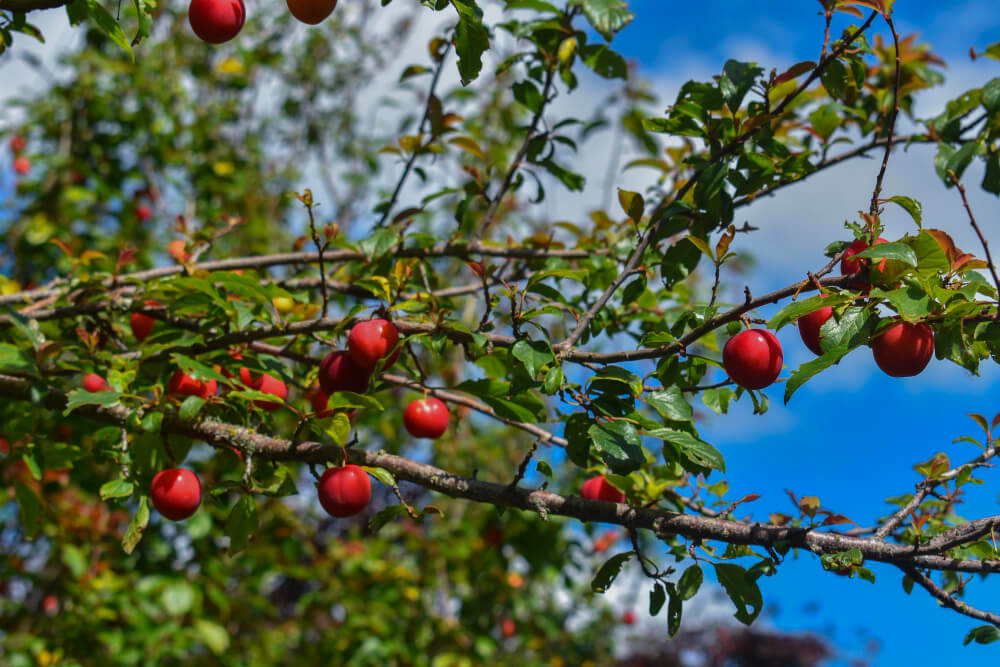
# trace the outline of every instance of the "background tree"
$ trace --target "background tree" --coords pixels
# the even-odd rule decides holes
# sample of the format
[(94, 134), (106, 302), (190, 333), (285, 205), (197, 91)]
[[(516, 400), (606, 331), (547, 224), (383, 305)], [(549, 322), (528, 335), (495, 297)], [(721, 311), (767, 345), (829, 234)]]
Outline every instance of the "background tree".
[[(124, 10), (119, 25), (97, 4), (66, 6), (73, 21), (90, 16), (86, 48), (67, 57), (68, 79), (20, 105), (28, 122), (7, 132), (19, 175), (17, 195), (6, 202), (0, 351), (4, 474), (13, 501), (5, 509), (3, 649), (17, 662), (249, 662), (318, 661), (471, 664), (514, 656), (531, 664), (605, 664), (614, 652), (609, 610), (576, 611), (572, 602), (606, 591), (624, 566), (649, 577), (649, 609), (673, 635), (706, 576), (718, 581), (747, 625), (765, 608), (758, 584), (796, 550), (814, 552), (820, 569), (868, 579), (894, 568), (946, 606), (981, 621), (966, 641), (995, 641), (999, 617), (963, 602), (970, 575), (995, 571), (994, 518), (959, 519), (963, 491), (993, 459), (992, 422), (982, 416), (982, 455), (956, 466), (942, 453), (918, 467), (925, 479), (874, 527), (857, 526), (813, 497), (792, 497), (796, 515), (759, 514), (754, 497), (728, 498), (723, 453), (700, 437), (693, 400), (723, 416), (740, 399), (765, 413), (780, 360), (762, 377), (755, 345), (723, 354), (723, 346), (745, 326), (778, 330), (806, 315), (818, 319), (817, 359), (784, 374), (784, 397), (858, 347), (884, 345), (897, 319), (932, 330), (936, 356), (974, 370), (997, 354), (997, 273), (971, 207), (965, 213), (982, 240), (982, 258), (958, 250), (945, 230), (923, 228), (918, 200), (881, 191), (895, 146), (935, 142), (942, 187), (958, 187), (971, 160), (986, 161), (985, 191), (1000, 192), (996, 145), (1000, 80), (969, 91), (903, 138), (894, 129), (920, 92), (941, 82), (940, 61), (926, 46), (897, 34), (889, 8), (877, 2), (822, 3), (826, 36), (818, 60), (790, 65), (729, 62), (713, 81), (686, 83), (666, 113), (607, 43), (633, 17), (622, 2), (505, 2), (486, 16), (469, 0), (409, 8), (341, 7), (318, 29), (292, 30), (283, 6), (259, 7), (230, 46), (210, 51), (192, 35), (180, 6)], [(871, 153), (883, 167), (846, 234), (794, 284), (765, 296), (741, 287), (737, 251), (754, 248), (735, 211), (833, 165)], [(655, 174), (641, 192), (624, 190), (586, 220), (561, 220), (542, 205), (554, 191), (593, 188), (574, 167), (574, 150), (610, 134), (638, 156), (623, 167)], [(344, 349), (352, 326), (373, 316), (391, 319), (401, 336), (396, 364), (381, 363), (360, 391), (338, 391), (322, 406), (311, 393), (330, 349)], [(376, 481), (374, 498), (357, 518), (328, 520), (312, 498), (320, 465), (363, 464)], [(149, 485), (159, 470), (181, 466), (196, 470), (205, 490), (200, 510), (181, 525), (150, 512)], [(401, 419), (408, 402), (427, 396), (445, 401), (452, 418), (445, 436), (428, 442), (408, 436)], [(402, 36), (429, 11), (441, 24), (424, 57), (378, 89)], [(880, 213), (899, 205), (915, 219), (914, 233), (879, 245)], [(585, 76), (607, 79), (607, 104), (581, 115), (571, 95)], [(584, 481), (602, 474), (625, 503), (577, 497)], [(188, 397), (169, 390), (178, 371), (222, 389)], [(1, 4), (5, 33), (31, 31), (16, 5)], [(264, 372), (289, 389), (278, 403), (251, 380)], [(594, 521), (623, 526), (596, 550)], [(85, 372), (107, 379), (97, 392), (80, 388)], [(888, 27), (892, 42), (866, 36), (878, 20)], [(135, 315), (153, 321), (150, 335), (136, 334)], [(921, 364), (894, 347), (907, 373)], [(589, 552), (612, 550), (603, 565)]]

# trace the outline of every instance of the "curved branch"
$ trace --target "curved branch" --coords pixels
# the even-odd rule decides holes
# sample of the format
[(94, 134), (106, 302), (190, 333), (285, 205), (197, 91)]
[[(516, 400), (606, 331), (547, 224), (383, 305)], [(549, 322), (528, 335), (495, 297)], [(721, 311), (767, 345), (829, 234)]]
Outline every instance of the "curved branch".
[[(866, 560), (893, 564), (901, 567), (984, 573), (1000, 572), (1000, 560), (970, 560), (915, 554), (911, 546), (894, 544), (870, 537), (858, 537), (808, 528), (736, 521), (585, 499), (465, 477), (434, 466), (387, 453), (348, 448), (348, 459), (356, 464), (383, 468), (399, 478), (451, 497), (515, 508), (535, 513), (573, 518), (581, 521), (610, 523), (651, 531), (661, 538), (677, 535), (696, 541), (708, 540), (740, 545), (771, 547), (781, 543), (817, 554), (833, 553), (857, 548)], [(262, 434), (247, 428), (210, 418), (201, 420), (182, 420), (175, 414), (164, 415), (164, 431), (202, 440), (218, 448), (236, 447), (260, 459), (314, 463), (338, 462), (343, 460), (344, 448), (310, 441), (295, 442)], [(110, 407), (82, 406), (75, 411), (80, 415), (121, 425), (130, 417), (131, 409), (121, 405)], [(31, 400), (31, 384), (20, 378), (0, 374), (0, 394), (16, 400)], [(51, 409), (64, 409), (66, 394), (50, 388), (42, 400)]]
[(1000, 627), (1000, 615), (983, 611), (969, 605), (963, 601), (956, 599), (934, 583), (932, 579), (911, 566), (904, 566), (900, 568), (911, 578), (946, 607), (964, 615), (993, 624), (995, 626)]

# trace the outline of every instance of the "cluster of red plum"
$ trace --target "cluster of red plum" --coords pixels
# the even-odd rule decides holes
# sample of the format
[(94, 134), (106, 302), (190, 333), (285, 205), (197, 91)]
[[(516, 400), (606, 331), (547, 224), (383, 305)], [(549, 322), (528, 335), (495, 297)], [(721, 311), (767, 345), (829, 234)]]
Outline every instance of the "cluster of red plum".
[[(736, 384), (747, 389), (761, 389), (770, 385), (779, 375), (783, 362), (782, 348), (774, 334), (767, 330), (748, 329), (731, 338), (723, 349), (723, 364), (729, 376)], [(907, 377), (917, 375), (927, 366), (934, 352), (934, 332), (927, 324), (898, 321), (880, 332), (872, 339), (871, 346), (876, 364), (887, 374), (894, 377)], [(806, 346), (817, 355), (823, 354), (820, 342), (822, 325), (833, 316), (833, 310), (830, 306), (813, 311), (797, 320), (800, 335)], [(840, 266), (842, 275), (859, 275), (848, 284), (851, 288), (864, 290), (870, 287), (866, 275), (868, 260), (852, 258), (868, 247), (868, 243), (860, 239), (853, 242), (844, 253)], [(879, 263), (879, 270), (884, 270), (886, 259)], [(879, 238), (874, 243), (887, 243), (887, 239)]]
[[(395, 326), (384, 318), (358, 322), (350, 331), (346, 350), (333, 350), (320, 363), (319, 386), (310, 391), (309, 397), (315, 416), (321, 419), (332, 416), (335, 410), (328, 408), (329, 396), (338, 391), (365, 393), (377, 368), (388, 369), (397, 360), (399, 335)], [(318, 498), (323, 508), (333, 517), (347, 517), (358, 513), (368, 505), (371, 497), (371, 482), (367, 472), (357, 465), (347, 464), (326, 469), (317, 483)], [(171, 468), (159, 472), (153, 479), (150, 494), (154, 507), (165, 517), (174, 521), (189, 518), (198, 508), (201, 498), (201, 485), (195, 473), (188, 469)], [(449, 412), (445, 403), (436, 397), (429, 396), (409, 403), (403, 414), (404, 426), (413, 437), (436, 439), (444, 434), (449, 424)], [(268, 411), (280, 410), (288, 395), (288, 386), (281, 380), (265, 373), (256, 375), (246, 367), (241, 367), (238, 372), (240, 382), (251, 389), (275, 396), (277, 401), (254, 400), (253, 407)], [(176, 397), (197, 396), (207, 400), (218, 393), (217, 380), (198, 380), (177, 369), (167, 382), (167, 393)], [(156, 319), (141, 313), (132, 313), (130, 323), (133, 334), (141, 343), (152, 333)], [(105, 379), (95, 373), (86, 373), (82, 380), (83, 389), (92, 392), (110, 391), (111, 387)], [(156, 307), (162, 305), (154, 301), (146, 301), (145, 306)], [(236, 360), (242, 357), (238, 354), (232, 354)]]
[[(243, 0), (191, 0), (188, 16), (191, 27), (196, 36), (207, 43), (218, 44), (231, 40), (239, 33), (245, 23), (246, 11)], [(286, 0), (289, 11), (297, 20), (310, 25), (315, 25), (321, 22), (332, 13), (336, 6), (337, 0)]]

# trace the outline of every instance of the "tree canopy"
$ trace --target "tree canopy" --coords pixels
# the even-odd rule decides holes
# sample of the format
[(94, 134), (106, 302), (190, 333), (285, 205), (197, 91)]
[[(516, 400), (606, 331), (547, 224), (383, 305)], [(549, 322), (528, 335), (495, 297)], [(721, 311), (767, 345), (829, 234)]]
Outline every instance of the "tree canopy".
[[(607, 628), (622, 623), (606, 606), (576, 603), (607, 592), (626, 568), (646, 577), (649, 609), (670, 636), (685, 632), (684, 611), (706, 580), (719, 582), (739, 621), (750, 626), (766, 607), (759, 584), (796, 553), (812, 554), (818, 576), (843, 576), (912, 589), (971, 620), (965, 643), (1000, 640), (1000, 615), (968, 604), (964, 594), (1000, 569), (994, 535), (1000, 516), (962, 517), (962, 496), (993, 463), (998, 416), (972, 416), (984, 433), (961, 461), (943, 452), (914, 462), (922, 481), (888, 499), (892, 511), (865, 527), (814, 497), (790, 494), (794, 510), (727, 493), (725, 443), (707, 443), (698, 427), (746, 401), (760, 414), (851, 354), (866, 356), (891, 376), (908, 377), (935, 363), (955, 363), (972, 373), (1000, 358), (1000, 278), (965, 188), (1000, 194), (1000, 78), (984, 81), (923, 118), (914, 115), (914, 100), (943, 82), (944, 61), (916, 37), (898, 34), (890, 0), (820, 0), (818, 8), (816, 60), (794, 63), (727, 62), (711, 80), (685, 82), (668, 101), (614, 50), (614, 36), (636, 18), (625, 0), (342, 2), (316, 28), (300, 28), (281, 2), (253, 7), (226, 45), (207, 45), (193, 33), (185, 6), (139, 2), (112, 10), (93, 0), (0, 0), (0, 58), (17, 58), (22, 40), (45, 37), (31, 24), (32, 11), (63, 5), (86, 43), (64, 56), (56, 75), (25, 59), (49, 84), (11, 106), (19, 121), (2, 127), (17, 188), (0, 201), (0, 472), (10, 500), (0, 508), (0, 641), (8, 664), (474, 664), (509, 661), (549, 665), (605, 664), (623, 656)], [(742, 282), (755, 237), (738, 212), (836, 165), (868, 157), (881, 165), (870, 192), (830, 194), (855, 199), (858, 212), (820, 258), (803, 258), (800, 280), (765, 294)], [(933, 144), (940, 188), (955, 197), (951, 230), (924, 223), (919, 192), (886, 192), (883, 183), (903, 147)], [(153, 478), (177, 467), (196, 473), (195, 511), (168, 504)], [(603, 206), (568, 220), (548, 202), (596, 193)], [(891, 206), (913, 218), (910, 234), (883, 240), (882, 215)], [(815, 359), (784, 368), (781, 344), (798, 344), (795, 328)], [(596, 176), (576, 156), (594, 144), (611, 147)], [(430, 26), (433, 34), (416, 61), (399, 45)], [(973, 227), (981, 247), (959, 249), (951, 238), (958, 225)], [(598, 104), (576, 102), (587, 85), (601, 90)], [(823, 649), (803, 640), (798, 658), (822, 657)], [(996, 43), (973, 51), (973, 58), (1000, 59)], [(973, 162), (985, 164), (982, 182), (967, 182)], [(703, 645), (694, 632), (675, 646)]]

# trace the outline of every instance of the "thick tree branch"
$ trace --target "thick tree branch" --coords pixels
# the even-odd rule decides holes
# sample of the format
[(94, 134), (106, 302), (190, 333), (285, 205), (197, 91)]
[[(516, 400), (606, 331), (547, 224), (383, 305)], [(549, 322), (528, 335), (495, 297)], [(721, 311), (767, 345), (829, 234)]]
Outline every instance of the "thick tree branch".
[[(966, 560), (914, 553), (911, 546), (894, 544), (872, 537), (858, 537), (808, 528), (736, 521), (591, 500), (464, 477), (434, 466), (383, 452), (348, 449), (348, 459), (354, 463), (386, 469), (399, 479), (411, 482), (451, 497), (515, 508), (551, 516), (564, 516), (587, 522), (601, 522), (648, 530), (661, 537), (679, 535), (693, 541), (717, 541), (731, 544), (768, 547), (783, 544), (821, 554), (858, 549), (867, 561), (890, 563), (902, 567), (984, 573), (1000, 572), (1000, 560)], [(164, 417), (164, 431), (198, 439), (220, 448), (236, 447), (260, 459), (314, 463), (341, 462), (344, 448), (315, 442), (295, 442), (262, 434), (247, 428), (209, 418), (198, 421), (185, 421), (170, 413)], [(131, 409), (121, 405), (111, 407), (83, 406), (75, 411), (79, 415), (121, 425), (128, 419)], [(16, 400), (31, 400), (30, 383), (23, 379), (0, 374), (0, 394)], [(59, 410), (65, 408), (66, 394), (50, 388), (42, 398), (46, 407)]]

